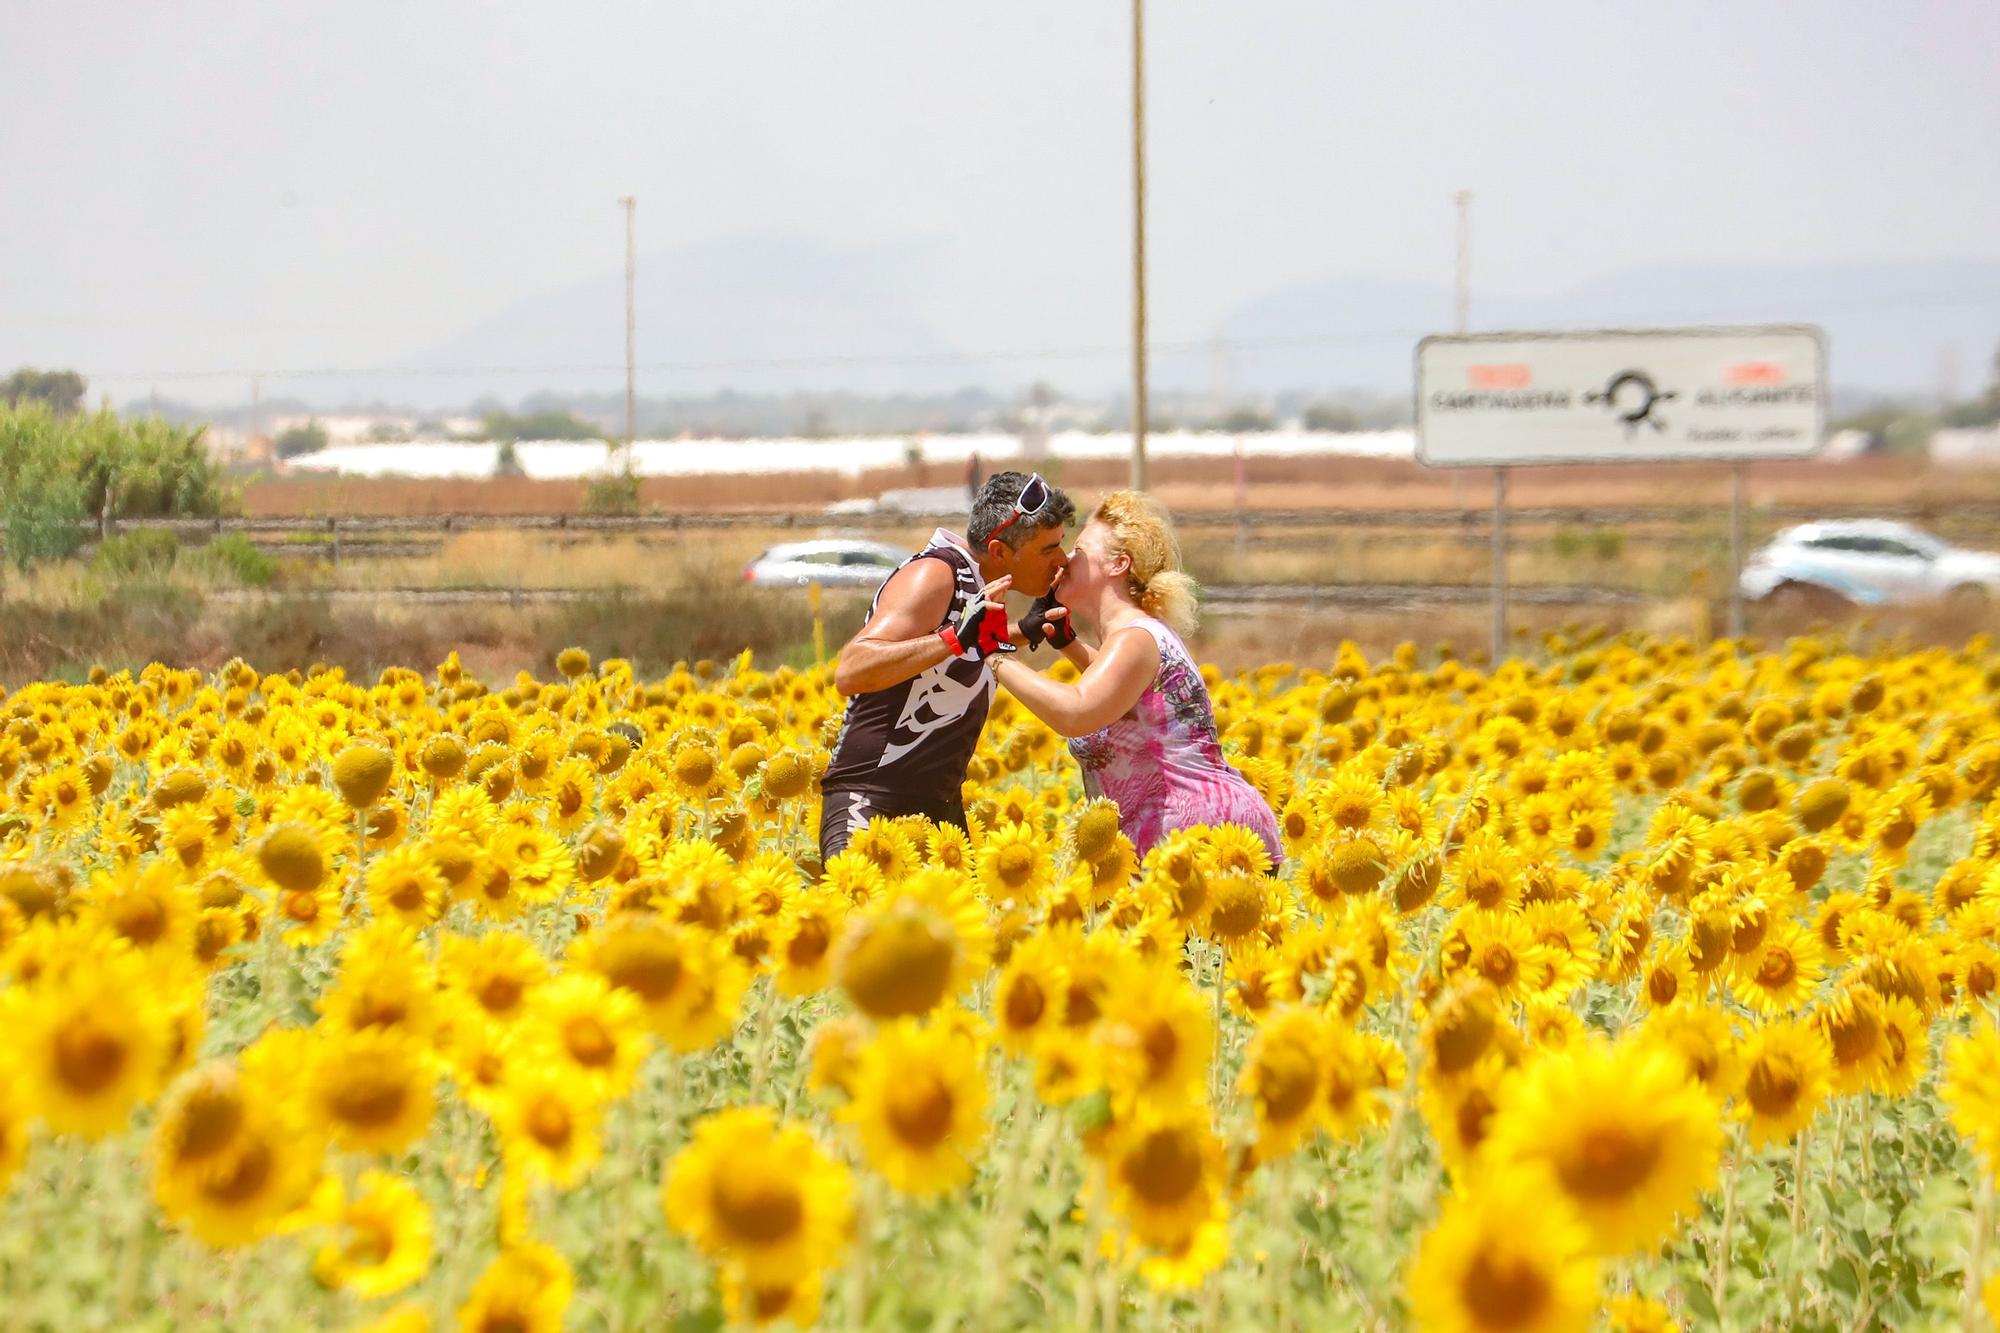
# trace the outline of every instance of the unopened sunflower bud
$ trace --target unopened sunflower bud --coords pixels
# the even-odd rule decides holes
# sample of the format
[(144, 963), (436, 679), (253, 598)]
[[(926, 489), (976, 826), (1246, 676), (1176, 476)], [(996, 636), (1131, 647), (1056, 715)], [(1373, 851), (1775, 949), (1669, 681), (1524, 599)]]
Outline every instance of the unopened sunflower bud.
[(456, 736), (446, 733), (440, 733), (427, 742), (420, 754), (420, 763), (424, 770), (434, 778), (442, 780), (454, 777), (464, 768), (467, 757), (463, 743)]
[(332, 767), (335, 786), (349, 806), (357, 810), (365, 810), (378, 802), (387, 790), (393, 778), (395, 769), (394, 757), (385, 749), (373, 743), (349, 744), (335, 756)]

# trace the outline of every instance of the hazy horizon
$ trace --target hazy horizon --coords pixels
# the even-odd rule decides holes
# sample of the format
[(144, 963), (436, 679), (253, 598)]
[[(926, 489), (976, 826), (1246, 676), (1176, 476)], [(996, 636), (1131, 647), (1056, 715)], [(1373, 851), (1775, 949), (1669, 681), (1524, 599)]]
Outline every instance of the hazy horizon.
[[(967, 359), (1039, 348), (1105, 348), (1086, 390), (1115, 377), (1129, 322), (1128, 6), (1034, 2), (970, 7), (608, 4), (581, 14), (517, 5), (360, 3), (310, 12), (214, 3), (100, 10), (9, 1), (0, 83), (0, 178), (10, 182), (9, 243), (0, 253), (0, 364), (71, 365), (111, 392), (228, 401), (242, 384), (174, 378), (188, 372), (405, 366), (539, 295), (616, 281), (624, 249), (618, 194), (637, 195), (642, 256), (777, 236), (868, 269), (895, 318), (850, 335), (835, 313), (820, 324), (739, 332), (778, 355), (927, 351), (926, 346), (842, 347), (866, 336), (920, 339)], [(2000, 260), (2000, 175), (1985, 167), (2000, 136), (2000, 7), (1968, 3), (1771, 8), (1564, 3), (1526, 10), (1419, 5), (1354, 12), (1283, 2), (1194, 9), (1157, 3), (1148, 12), (1152, 336), (1158, 344), (1198, 344), (1265, 295), (1341, 277), (1449, 287), (1455, 189), (1475, 191), (1474, 325), (1490, 297), (1548, 299), (1608, 274), (1680, 264), (1822, 264)], [(641, 305), (640, 361), (662, 361), (675, 319), (712, 320), (714, 309), (676, 310), (672, 290)], [(622, 350), (615, 306), (600, 335), (559, 364), (615, 363)], [(1959, 349), (1967, 384), (1981, 378), (1993, 340)], [(667, 394), (706, 386), (678, 380), (640, 387)]]

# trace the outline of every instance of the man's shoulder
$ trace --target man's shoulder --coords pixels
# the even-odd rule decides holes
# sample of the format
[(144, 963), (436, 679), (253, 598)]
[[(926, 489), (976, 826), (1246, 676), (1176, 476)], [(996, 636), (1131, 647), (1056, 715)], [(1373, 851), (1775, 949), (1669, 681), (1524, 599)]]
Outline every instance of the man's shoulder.
[(956, 582), (958, 571), (957, 564), (947, 552), (929, 548), (915, 554), (896, 571), (884, 585), (885, 592), (895, 589), (913, 596), (946, 591)]

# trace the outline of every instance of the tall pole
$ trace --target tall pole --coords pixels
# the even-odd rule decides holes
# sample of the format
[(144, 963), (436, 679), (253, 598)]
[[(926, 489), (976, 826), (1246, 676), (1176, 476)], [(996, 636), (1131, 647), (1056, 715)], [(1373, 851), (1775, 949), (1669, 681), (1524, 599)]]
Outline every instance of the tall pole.
[[(1462, 336), (1469, 331), (1470, 211), (1471, 193), (1465, 189), (1453, 194), (1457, 219), (1454, 288), (1455, 314), (1455, 332)], [(1465, 480), (1463, 470), (1453, 470), (1454, 498), (1457, 507), (1462, 513), (1466, 507)]]
[(1144, 0), (1132, 0), (1132, 149), (1134, 200), (1133, 223), (1133, 446), (1130, 475), (1131, 488), (1143, 491), (1147, 485), (1147, 455), (1146, 450), (1148, 407), (1145, 242), (1146, 187), (1145, 172), (1144, 83)]
[(1469, 330), (1469, 282), (1471, 255), (1470, 230), (1470, 207), (1472, 196), (1470, 191), (1460, 190), (1454, 196), (1457, 217), (1455, 283), (1455, 320), (1456, 332), (1462, 335)]
[(1492, 635), (1491, 666), (1496, 670), (1504, 657), (1507, 647), (1507, 544), (1505, 518), (1507, 471), (1506, 467), (1495, 467), (1494, 474), (1491, 527), (1492, 591)]
[[(1493, 468), (1493, 490), (1490, 526), (1491, 550), (1491, 663), (1496, 669), (1507, 652), (1507, 561), (1506, 509), (1507, 471), (1503, 465)], [(1457, 221), (1454, 295), (1456, 332), (1462, 336), (1469, 331), (1471, 240), (1470, 208), (1472, 196), (1470, 191), (1461, 190), (1454, 193)]]
[(624, 448), (626, 470), (632, 469), (636, 414), (636, 347), (635, 284), (636, 262), (635, 216), (636, 200), (635, 196), (623, 196), (618, 201), (625, 213), (625, 352), (626, 374)]
[(1729, 634), (1733, 640), (1741, 640), (1745, 632), (1744, 607), (1741, 584), (1744, 539), (1745, 463), (1739, 461), (1732, 464), (1731, 477), (1729, 625)]

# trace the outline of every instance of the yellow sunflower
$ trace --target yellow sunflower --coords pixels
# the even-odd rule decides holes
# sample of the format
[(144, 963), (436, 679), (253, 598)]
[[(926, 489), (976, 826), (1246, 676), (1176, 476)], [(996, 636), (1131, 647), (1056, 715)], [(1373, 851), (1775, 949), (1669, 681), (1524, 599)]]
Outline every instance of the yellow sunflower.
[(999, 1042), (1007, 1049), (1018, 1053), (1029, 1051), (1042, 1036), (1060, 1024), (1069, 975), (1066, 946), (1074, 942), (1074, 937), (1040, 930), (1015, 945), (994, 984), (992, 1009)]
[(1751, 1146), (1789, 1141), (1809, 1123), (1831, 1090), (1831, 1054), (1822, 1031), (1810, 1023), (1799, 1019), (1774, 1019), (1754, 1029), (1741, 1046), (1744, 1082), (1736, 1106), (1737, 1117), (1747, 1122)]
[(1944, 1050), (1945, 1075), (1940, 1086), (1941, 1096), (1950, 1109), (1951, 1123), (1972, 1145), (1990, 1175), (2000, 1174), (2000, 1030), (1990, 1021), (1977, 1023), (1971, 1032), (1954, 1037)]
[(368, 862), (364, 880), (364, 893), (377, 916), (393, 918), (415, 929), (422, 929), (436, 922), (446, 905), (448, 884), (425, 848), (420, 845), (408, 845), (395, 848)]
[(505, 1158), (563, 1189), (572, 1186), (599, 1161), (602, 1103), (589, 1082), (578, 1078), (572, 1068), (540, 1052), (515, 1060), (507, 1070), (505, 1082), (493, 1102), (494, 1120)]
[(943, 1020), (920, 1025), (906, 1018), (882, 1029), (858, 1054), (850, 1083), (852, 1098), (840, 1114), (858, 1129), (868, 1162), (896, 1189), (922, 1198), (953, 1191), (968, 1182), (987, 1132), (985, 1113), (989, 1093), (982, 1045)]
[(399, 1292), (423, 1277), (431, 1264), (433, 1231), (430, 1210), (406, 1178), (371, 1168), (360, 1175), (354, 1197), (340, 1200), (328, 1221), (337, 1234), (316, 1252), (312, 1269), (315, 1279), (328, 1288), (348, 1290), (367, 1300)]
[(1251, 1101), (1256, 1117), (1258, 1159), (1272, 1161), (1293, 1151), (1315, 1130), (1321, 1110), (1321, 1095), (1332, 1053), (1332, 1024), (1320, 1011), (1304, 1008), (1289, 1008), (1274, 1014), (1259, 1026), (1245, 1057), (1238, 1088)]
[(392, 1152), (407, 1146), (427, 1132), (435, 1102), (435, 1071), (429, 1053), (416, 1038), (397, 1028), (372, 1027), (353, 1032), (328, 1032), (318, 1039), (305, 1078), (307, 1105), (316, 1122), (341, 1143), (360, 1152)]
[(64, 968), (45, 972), (35, 983), (0, 989), (0, 1028), (9, 1033), (10, 1075), (30, 1106), (55, 1131), (96, 1139), (124, 1128), (134, 1107), (152, 1094), (169, 1059), (171, 1031), (165, 997), (137, 955), (126, 952), (83, 958)]
[(801, 1125), (780, 1122), (769, 1108), (752, 1106), (714, 1112), (695, 1125), (690, 1142), (671, 1162), (662, 1192), (667, 1223), (714, 1261), (723, 1262), (758, 1286), (779, 1286), (801, 1282), (826, 1267), (847, 1240), (852, 1185), (846, 1168), (822, 1150)]
[(1145, 1244), (1163, 1248), (1179, 1247), (1210, 1218), (1225, 1187), (1224, 1147), (1208, 1126), (1206, 1109), (1192, 1106), (1144, 1108), (1114, 1127), (1106, 1154), (1113, 1209), (1136, 1239)]
[(1115, 1097), (1160, 1104), (1205, 1100), (1216, 1036), (1211, 1003), (1174, 967), (1156, 963), (1133, 967), (1107, 993), (1094, 1036), (1104, 1053), (1104, 1071)]
[(574, 1294), (573, 1274), (567, 1262), (551, 1248), (533, 1242), (507, 1244), (474, 1283), (473, 1289), (457, 1313), (460, 1333), (562, 1333), (564, 1316)]
[(1015, 904), (1030, 908), (1039, 902), (1054, 882), (1053, 850), (1032, 824), (1002, 821), (979, 842), (974, 856), (979, 885), (990, 900), (1000, 905)]
[(1822, 950), (1817, 936), (1789, 920), (1780, 920), (1770, 925), (1759, 948), (1738, 964), (1734, 989), (1737, 999), (1754, 1011), (1768, 1016), (1800, 1010), (1823, 978)]
[(1552, 1198), (1533, 1175), (1499, 1170), (1448, 1198), (1436, 1223), (1419, 1241), (1407, 1284), (1411, 1311), (1418, 1325), (1435, 1333), (1570, 1333), (1589, 1329), (1596, 1304), (1599, 1270), (1591, 1254), (1591, 1234), (1561, 1197)]
[(517, 1035), (524, 1045), (587, 1098), (602, 1100), (624, 1097), (629, 1091), (650, 1046), (643, 1008), (635, 996), (614, 986), (602, 976), (586, 970), (568, 971), (535, 988)]
[(988, 968), (993, 938), (983, 906), (963, 878), (946, 871), (923, 871), (889, 890), (868, 911), (848, 917), (833, 964), (834, 975), (855, 1005), (873, 1018), (886, 1019), (924, 1014), (964, 990)]
[(795, 998), (812, 994), (827, 987), (832, 977), (832, 965), (844, 920), (843, 900), (837, 894), (820, 886), (794, 896), (779, 916), (774, 944), (777, 967), (775, 983), (781, 994)]
[(526, 937), (503, 931), (493, 931), (475, 936), (447, 934), (439, 942), (437, 974), (445, 990), (463, 997), (493, 1022), (511, 1024), (520, 1017), (535, 989), (547, 980), (550, 968), (539, 950)]
[(1687, 1077), (1680, 1061), (1650, 1042), (1630, 1041), (1615, 1045), (1597, 1040), (1531, 1062), (1503, 1089), (1490, 1140), (1495, 1159), (1545, 1169), (1560, 1194), (1575, 1207), (1597, 1253), (1620, 1254), (1649, 1248), (1670, 1233), (1679, 1215), (1690, 1212), (1716, 1175), (1722, 1137), (1716, 1102), (1700, 1084)]

